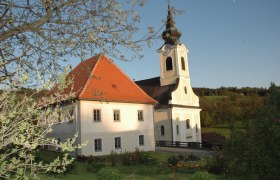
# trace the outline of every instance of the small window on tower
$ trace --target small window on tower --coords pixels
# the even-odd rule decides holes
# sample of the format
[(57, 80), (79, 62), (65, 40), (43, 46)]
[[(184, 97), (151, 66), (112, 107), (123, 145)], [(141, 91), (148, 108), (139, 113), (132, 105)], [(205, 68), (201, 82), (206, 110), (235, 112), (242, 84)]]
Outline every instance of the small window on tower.
[(187, 93), (187, 87), (185, 85), (184, 89), (186, 95)]
[(165, 134), (165, 130), (163, 125), (161, 125), (160, 129), (161, 129), (160, 133), (161, 131), (161, 136), (164, 136)]
[(190, 120), (188, 118), (186, 121), (186, 129), (190, 129)]
[(173, 69), (172, 58), (171, 57), (167, 57), (166, 62), (166, 71), (172, 70)]
[(185, 61), (183, 57), (181, 57), (181, 62), (182, 70), (185, 70)]

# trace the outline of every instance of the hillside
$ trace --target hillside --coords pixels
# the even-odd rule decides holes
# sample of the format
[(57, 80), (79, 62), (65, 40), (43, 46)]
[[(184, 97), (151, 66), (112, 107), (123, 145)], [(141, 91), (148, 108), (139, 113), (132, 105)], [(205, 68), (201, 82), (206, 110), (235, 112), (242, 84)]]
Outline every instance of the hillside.
[(255, 119), (257, 112), (258, 114), (259, 109), (263, 107), (265, 98), (268, 93), (268, 90), (263, 88), (230, 88), (222, 87), (217, 89), (201, 88), (194, 88), (194, 92), (199, 96), (200, 100), (200, 105), (202, 109), (201, 114), (201, 119), (202, 127), (227, 127), (231, 126), (244, 127), (247, 125), (248, 120)]

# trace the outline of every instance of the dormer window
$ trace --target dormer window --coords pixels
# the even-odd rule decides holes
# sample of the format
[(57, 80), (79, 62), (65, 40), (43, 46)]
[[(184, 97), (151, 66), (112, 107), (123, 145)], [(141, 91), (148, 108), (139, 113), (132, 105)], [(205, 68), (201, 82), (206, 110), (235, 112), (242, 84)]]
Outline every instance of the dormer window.
[(181, 62), (182, 70), (185, 70), (185, 61), (183, 57), (181, 57)]
[(173, 70), (172, 58), (171, 57), (167, 57), (166, 62), (166, 71)]

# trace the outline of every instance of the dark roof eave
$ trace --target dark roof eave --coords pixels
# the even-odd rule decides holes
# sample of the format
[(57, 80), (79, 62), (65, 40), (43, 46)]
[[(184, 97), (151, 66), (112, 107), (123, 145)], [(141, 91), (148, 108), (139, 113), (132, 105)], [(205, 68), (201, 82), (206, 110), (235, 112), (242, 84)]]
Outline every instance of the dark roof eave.
[(116, 100), (101, 99), (97, 98), (76, 98), (79, 100), (83, 100), (94, 101), (103, 102), (107, 102), (122, 103), (126, 103), (141, 104), (147, 104), (156, 105), (158, 102), (157, 101), (153, 102), (144, 102), (132, 101)]

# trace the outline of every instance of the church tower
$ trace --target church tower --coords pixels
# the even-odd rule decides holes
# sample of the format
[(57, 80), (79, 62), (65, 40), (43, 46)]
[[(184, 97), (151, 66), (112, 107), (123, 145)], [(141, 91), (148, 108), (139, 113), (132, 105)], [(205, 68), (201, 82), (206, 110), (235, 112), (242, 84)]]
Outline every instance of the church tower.
[(164, 29), (162, 36), (164, 43), (162, 47), (157, 50), (160, 56), (160, 77), (157, 77), (136, 82), (144, 91), (158, 102), (155, 106), (154, 111), (155, 140), (161, 143), (165, 141), (180, 142), (188, 142), (188, 145), (201, 143), (201, 134), (200, 115), (199, 98), (195, 95), (191, 86), (189, 73), (188, 60), (188, 51), (184, 44), (180, 42), (181, 33), (177, 28), (172, 16), (172, 10), (168, 4), (168, 12), (165, 31)]
[(160, 54), (161, 68), (161, 72), (160, 81), (162, 86), (167, 85), (174, 84), (176, 83), (176, 79), (180, 78), (184, 78), (189, 79), (188, 59), (187, 55), (188, 51), (184, 45), (180, 42), (180, 38), (182, 33), (178, 30), (172, 16), (172, 10), (169, 5), (168, 8), (168, 12), (166, 24), (166, 29), (163, 31), (162, 36), (163, 40), (165, 41), (164, 44), (158, 51)]
[(199, 106), (198, 97), (194, 94), (191, 86), (190, 81), (188, 62), (188, 50), (185, 45), (180, 42), (180, 38), (182, 33), (178, 30), (172, 16), (172, 10), (168, 4), (168, 13), (166, 23), (166, 29), (162, 32), (162, 37), (164, 41), (164, 45), (157, 51), (160, 55), (160, 67), (161, 65), (160, 72), (161, 70), (160, 77), (160, 85), (163, 86), (175, 84), (180, 81), (179, 85), (178, 96), (173, 98), (173, 103), (192, 106)]

